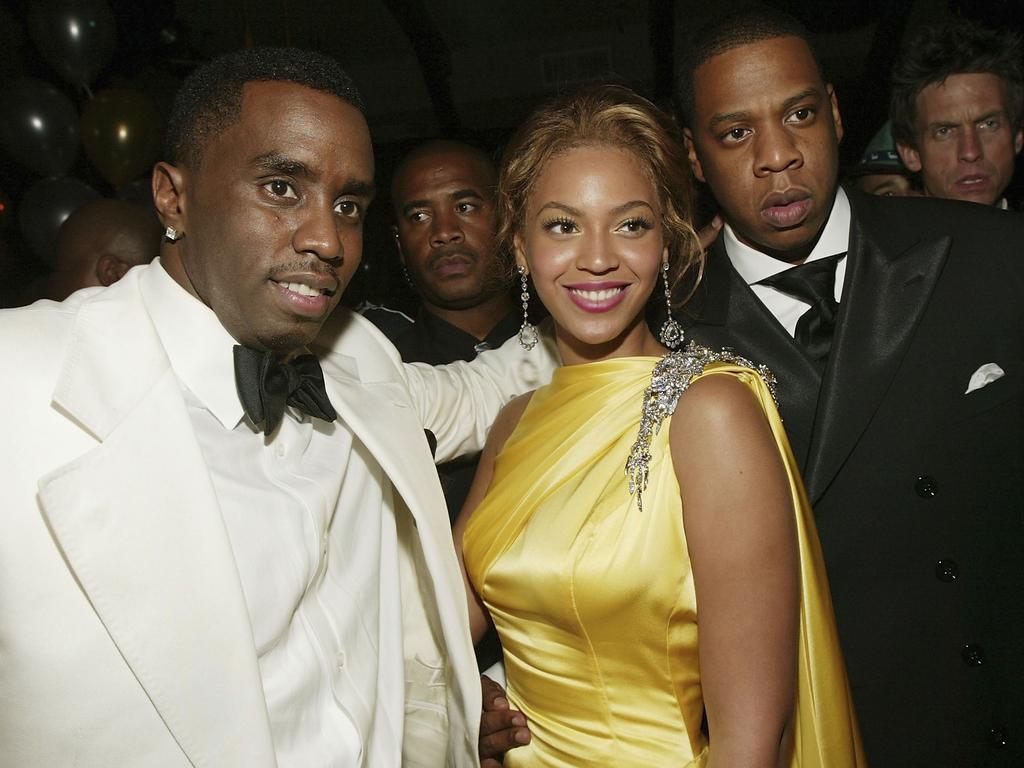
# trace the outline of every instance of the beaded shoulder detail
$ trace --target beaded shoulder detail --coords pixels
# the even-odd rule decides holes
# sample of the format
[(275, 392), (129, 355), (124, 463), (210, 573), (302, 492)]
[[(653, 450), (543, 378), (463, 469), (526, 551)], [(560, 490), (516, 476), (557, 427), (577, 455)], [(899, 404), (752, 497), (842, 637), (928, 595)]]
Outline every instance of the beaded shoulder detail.
[(641, 418), (637, 437), (632, 447), (625, 466), (625, 473), (629, 480), (628, 487), (630, 495), (636, 494), (638, 509), (642, 511), (642, 493), (647, 487), (651, 456), (650, 449), (653, 438), (659, 431), (665, 419), (673, 414), (679, 399), (695, 378), (701, 374), (710, 363), (721, 362), (733, 364), (752, 369), (763, 379), (776, 403), (776, 379), (766, 366), (757, 364), (736, 354), (729, 348), (714, 351), (691, 341), (684, 349), (670, 352), (653, 369), (650, 384), (644, 392)]

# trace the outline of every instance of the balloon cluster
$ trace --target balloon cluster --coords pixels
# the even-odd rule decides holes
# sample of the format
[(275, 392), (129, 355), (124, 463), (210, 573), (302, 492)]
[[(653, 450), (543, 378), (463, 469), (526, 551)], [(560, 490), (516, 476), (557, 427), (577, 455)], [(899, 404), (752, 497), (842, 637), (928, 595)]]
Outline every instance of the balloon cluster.
[(65, 219), (81, 204), (100, 195), (88, 185), (68, 175), (78, 159), (80, 145), (100, 176), (120, 192), (133, 193), (139, 177), (149, 170), (158, 153), (162, 126), (160, 113), (148, 95), (127, 89), (106, 89), (93, 94), (91, 86), (112, 57), (116, 40), (116, 18), (105, 0), (32, 0), (27, 17), (29, 34), (46, 63), (82, 95), (82, 113), (64, 92), (46, 81), (26, 77), (7, 82), (0, 90), (0, 148), (31, 173), (43, 177), (29, 188), (18, 205), (18, 220), (26, 241), (41, 260), (52, 265), (56, 250), (57, 231)]

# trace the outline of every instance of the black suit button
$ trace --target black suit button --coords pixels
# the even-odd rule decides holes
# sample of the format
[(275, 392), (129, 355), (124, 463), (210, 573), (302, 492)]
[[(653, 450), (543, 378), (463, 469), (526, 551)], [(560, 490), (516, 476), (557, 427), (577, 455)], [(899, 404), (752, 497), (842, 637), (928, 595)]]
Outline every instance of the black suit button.
[(944, 559), (938, 561), (936, 565), (935, 572), (937, 579), (943, 582), (950, 583), (954, 582), (958, 579), (959, 573), (957, 562), (951, 559)]
[(963, 648), (961, 652), (962, 659), (966, 665), (973, 667), (981, 666), (984, 662), (984, 652), (981, 646), (974, 644), (966, 644)]
[(931, 475), (920, 475), (915, 482), (915, 490), (918, 496), (922, 498), (931, 498), (935, 496), (937, 492), (937, 482)]
[(1007, 747), (1007, 738), (1005, 730), (1002, 728), (997, 727), (990, 730), (988, 739), (990, 746), (996, 749), (1001, 749)]

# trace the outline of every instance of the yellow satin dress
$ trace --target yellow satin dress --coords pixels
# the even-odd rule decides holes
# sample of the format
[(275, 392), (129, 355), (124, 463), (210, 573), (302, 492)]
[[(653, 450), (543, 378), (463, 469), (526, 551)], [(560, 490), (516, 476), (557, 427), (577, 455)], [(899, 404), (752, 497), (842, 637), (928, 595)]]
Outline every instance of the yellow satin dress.
[[(709, 742), (702, 732), (703, 705), (698, 657), (699, 615), (684, 531), (680, 495), (669, 447), (669, 419), (675, 403), (670, 394), (661, 429), (652, 430), (641, 510), (624, 469), (638, 436), (645, 395), (659, 358), (633, 357), (562, 367), (550, 384), (536, 391), (497, 460), (489, 492), (468, 521), (463, 544), (468, 575), (489, 610), (503, 645), (510, 703), (525, 713), (533, 736), (530, 744), (507, 752), (505, 768), (603, 766), (704, 766)], [(823, 561), (806, 495), (771, 394), (763, 379), (752, 369), (691, 345), (700, 367), (676, 389), (676, 395), (698, 376), (725, 375), (741, 379), (761, 404), (788, 469), (797, 525), (802, 576), (798, 676), (792, 766), (831, 768), (865, 765), (835, 626)]]

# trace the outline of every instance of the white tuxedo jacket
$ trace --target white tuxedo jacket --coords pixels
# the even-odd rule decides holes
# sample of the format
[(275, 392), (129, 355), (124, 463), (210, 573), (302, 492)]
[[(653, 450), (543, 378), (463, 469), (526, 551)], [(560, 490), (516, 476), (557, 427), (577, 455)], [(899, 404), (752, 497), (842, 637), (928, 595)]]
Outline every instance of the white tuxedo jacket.
[[(0, 457), (0, 766), (30, 766), (263, 768), (276, 764), (246, 604), (213, 488), (176, 379), (138, 291), (143, 266), (109, 289), (80, 292), (62, 304), (47, 302), (0, 313), (0, 403), (4, 413)], [(403, 764), (429, 767), (475, 765), (481, 694), (466, 619), (463, 584), (452, 546), (448, 518), (423, 429), (438, 436), (438, 460), (479, 447), (499, 406), (513, 394), (536, 386), (552, 364), (548, 355), (534, 355), (535, 363), (509, 349), (444, 369), (403, 367), (393, 347), (366, 320), (342, 311), (320, 346), (330, 397), (341, 418), (374, 455), (393, 485), (400, 540), (406, 672), (406, 708)], [(365, 759), (374, 768), (395, 763), (398, 755), (369, 745)]]

